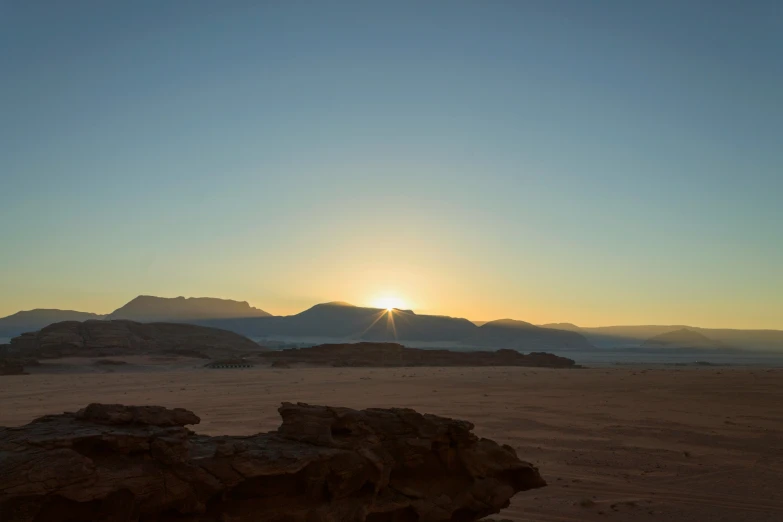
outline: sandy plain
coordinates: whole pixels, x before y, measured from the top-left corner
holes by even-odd
[[[276,409],[283,400],[352,407],[410,407],[423,412],[469,420],[476,425],[475,433],[515,447],[520,457],[537,465],[550,485],[546,488],[517,495],[509,508],[494,518],[536,522],[617,521],[782,521],[783,512],[783,369],[757,368],[609,368],[574,370],[515,368],[373,368],[203,369],[196,360],[123,358],[129,365],[94,365],[86,359],[61,360],[33,369],[32,375],[0,377],[0,426],[18,426],[44,414],[73,411],[93,402],[160,405],[193,409],[203,420],[194,430],[205,433],[241,435],[273,430],[279,422]]]

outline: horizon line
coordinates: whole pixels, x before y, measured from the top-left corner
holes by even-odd
[[[496,321],[510,320],[524,322],[541,328],[558,329],[547,325],[571,325],[580,329],[614,328],[621,327],[640,327],[693,328],[707,330],[769,331],[774,332],[783,331],[783,326],[776,328],[745,328],[724,326],[720,327],[708,327],[692,325],[681,323],[661,324],[649,323],[623,324],[605,324],[589,326],[581,325],[568,321],[555,321],[539,323],[508,317],[504,317],[488,320],[474,320],[463,316],[433,313],[419,313],[413,308],[393,308],[397,310],[411,312],[417,315],[426,316],[445,317],[466,320],[474,324],[479,323],[483,324]],[[347,301],[337,300],[318,302],[296,313],[276,315],[263,308],[256,307],[248,301],[221,297],[207,296],[183,296],[165,297],[148,294],[139,294],[108,313],[89,312],[67,308],[49,308],[41,307],[17,311],[0,318],[2,319],[26,312],[43,311],[52,311],[86,313],[102,317],[109,316],[138,297],[151,297],[161,299],[213,299],[247,304],[251,308],[265,312],[269,316],[249,316],[243,318],[288,317],[297,315],[318,306],[326,305],[345,306],[375,310],[386,310],[380,307],[356,305]]]

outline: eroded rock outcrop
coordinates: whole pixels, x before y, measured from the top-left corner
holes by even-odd
[[[546,486],[536,467],[518,459],[513,449],[472,435],[472,423],[422,414],[409,409],[351,409],[284,403],[279,410],[284,421],[278,431],[247,437],[197,435],[184,426],[200,422],[198,417],[188,410],[93,404],[78,412],[42,417],[21,428],[0,428],[0,510],[3,522],[129,521],[300,522],[469,522],[500,511],[516,492]]]
[[[76,356],[85,357],[101,357],[123,355],[156,354],[169,354],[212,359],[230,357],[257,352],[265,349],[253,341],[230,331],[188,324],[168,323],[141,323],[123,320],[90,320],[85,322],[69,321],[52,324],[36,332],[26,333],[11,340],[11,350],[29,357],[52,358]]]

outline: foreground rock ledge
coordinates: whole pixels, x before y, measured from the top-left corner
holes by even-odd
[[[278,409],[284,421],[277,431],[246,437],[198,435],[183,426],[201,421],[189,410],[158,407],[92,404],[76,413],[46,416],[19,428],[0,428],[0,513],[3,522],[125,521],[404,522],[470,522],[500,511],[515,493],[547,485],[535,467],[518,459],[512,447],[474,436],[470,422],[420,414],[410,409],[352,409],[285,403]]]

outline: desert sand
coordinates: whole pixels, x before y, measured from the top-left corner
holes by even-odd
[[[537,464],[549,487],[518,495],[508,509],[496,517],[522,521],[557,522],[602,520],[735,521],[783,521],[783,413],[783,370],[762,368],[612,368],[573,370],[518,368],[299,368],[280,370],[265,368],[212,370],[198,368],[198,361],[170,358],[153,362],[127,358],[128,365],[95,366],[89,360],[73,359],[31,370],[33,375],[0,377],[0,426],[22,425],[41,415],[76,410],[91,402],[160,405],[193,409],[203,420],[195,429],[205,434],[251,434],[275,429],[280,421],[276,409],[283,400],[361,408],[374,407],[410,407],[420,411],[473,421],[477,434],[514,446],[521,458]]]

